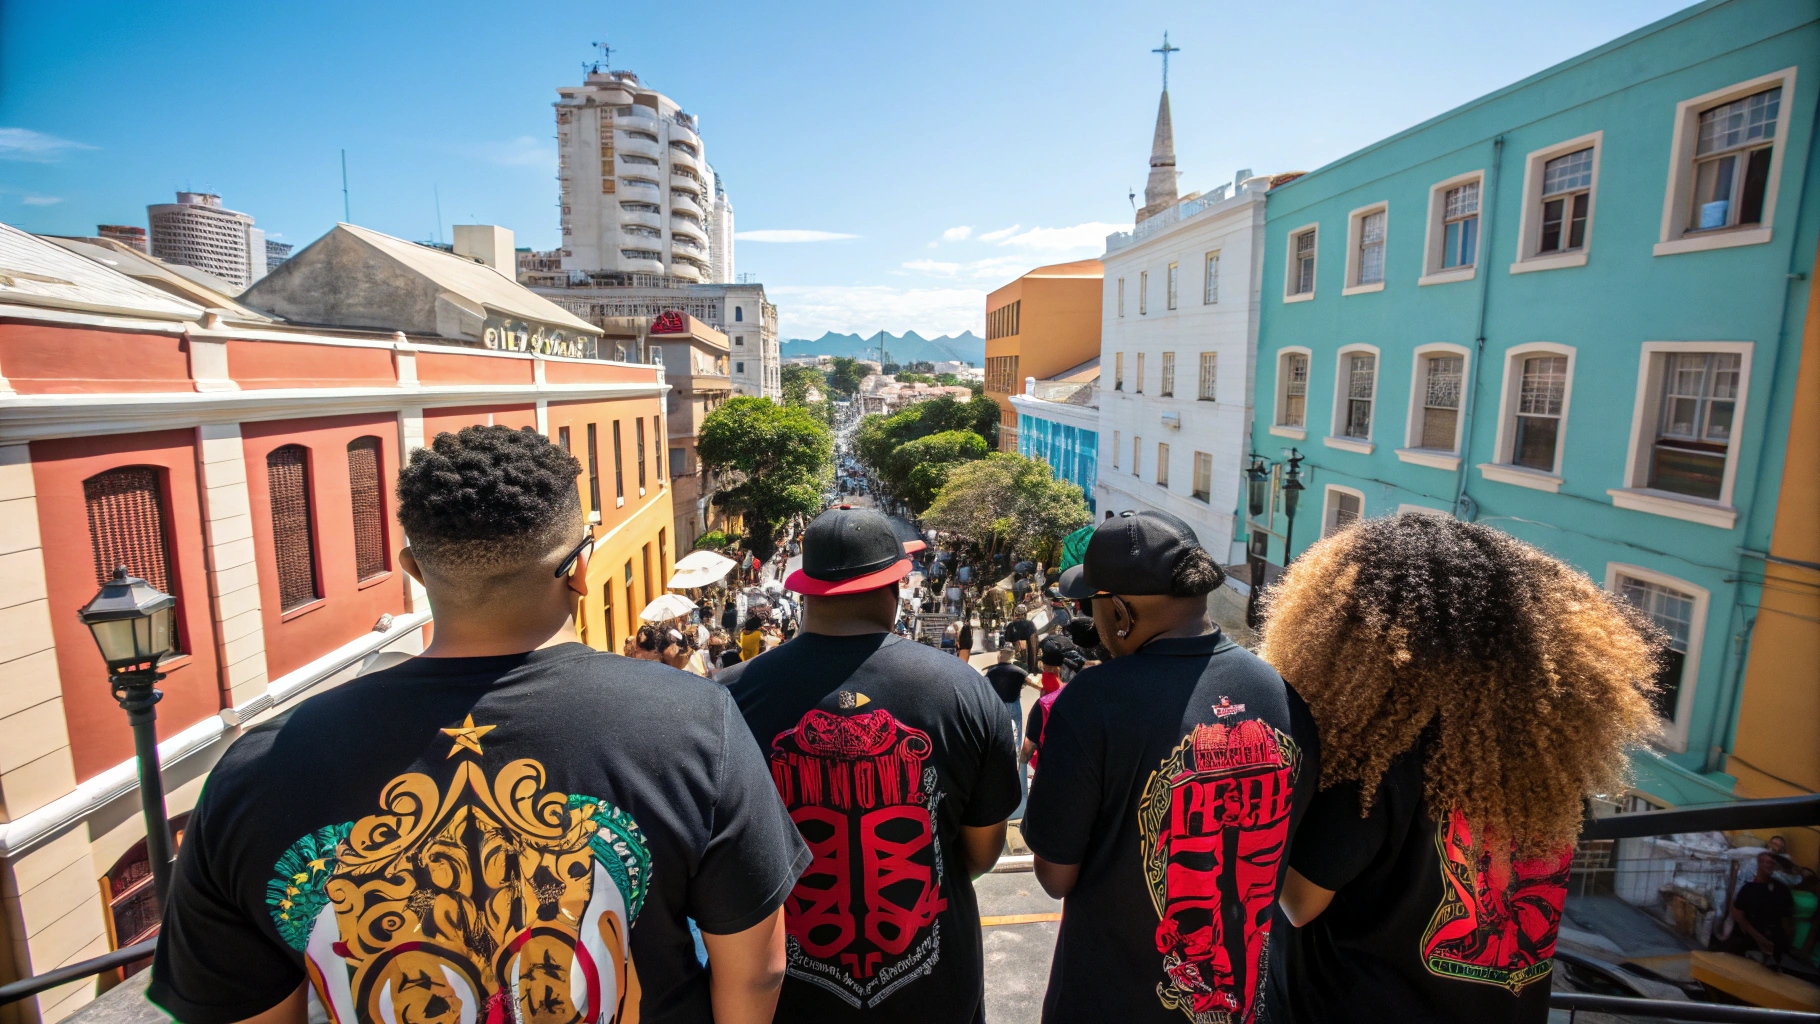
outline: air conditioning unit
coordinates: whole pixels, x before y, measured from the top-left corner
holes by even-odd
[[[1162,413],[1161,418],[1163,426],[1172,430],[1179,430],[1181,427],[1181,417],[1179,412],[1173,411]]]

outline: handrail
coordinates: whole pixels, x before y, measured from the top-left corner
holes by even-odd
[[[1692,832],[1813,826],[1820,825],[1820,793],[1793,797],[1750,800],[1667,810],[1621,814],[1589,819],[1583,824],[1581,839],[1605,840],[1679,834]]]
[[[157,939],[153,938],[111,952],[95,958],[62,967],[0,986],[0,1005],[12,1003],[69,982],[93,976],[125,965],[152,955],[157,945]]]
[[[1573,1011],[1600,1012],[1671,1020],[1725,1024],[1798,1024],[1802,1022],[1820,1022],[1820,1013],[1709,1003],[1622,997],[1583,993],[1556,992],[1551,994],[1549,1004],[1552,1008]]]

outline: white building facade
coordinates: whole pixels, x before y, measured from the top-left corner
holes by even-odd
[[[696,318],[728,337],[730,381],[733,395],[764,397],[781,403],[781,350],[777,328],[777,307],[768,301],[762,283],[688,285],[674,280],[649,283],[593,283],[583,274],[562,285],[530,284],[531,290],[590,323],[601,325],[614,318],[641,318],[648,321],[672,309]]]
[[[708,220],[711,273],[712,283],[729,283],[735,282],[734,239],[734,211],[725,189],[723,180],[715,173],[713,205]]]
[[[1157,509],[1189,521],[1208,550],[1231,564],[1242,559],[1234,529],[1244,490],[1242,473],[1248,451],[1259,318],[1259,292],[1267,177],[1249,177],[1205,195],[1197,194],[1151,214],[1130,232],[1111,235],[1102,261],[1105,268],[1099,399],[1099,453],[1094,497],[1100,510]]]
[[[598,69],[588,73],[583,85],[561,87],[555,105],[558,141],[563,270],[661,275],[689,283],[707,283],[714,279],[710,229],[715,190],[696,119],[664,95],[643,87],[633,72]]]
[[[267,248],[264,230],[256,228],[253,216],[224,208],[218,194],[179,191],[176,203],[148,205],[150,254],[162,260],[200,269],[243,289],[267,274]]]

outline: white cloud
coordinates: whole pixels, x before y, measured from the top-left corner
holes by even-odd
[[[526,135],[500,143],[488,143],[474,149],[475,155],[489,162],[504,166],[522,166],[554,168],[559,164],[556,146],[552,140]]]
[[[1021,226],[1015,224],[1010,227],[978,235],[979,241],[992,242],[998,242],[1014,234],[1020,230]]]
[[[804,229],[767,229],[763,230],[736,232],[734,238],[740,241],[782,243],[803,243],[851,239],[860,237],[854,234]]]
[[[71,150],[91,150],[98,147],[22,128],[0,127],[0,159],[45,163],[54,162]]]
[[[1030,257],[1021,255],[991,257],[962,263],[924,259],[908,261],[901,264],[904,269],[943,278],[967,278],[976,280],[1004,282],[1034,268]]]
[[[945,241],[959,241],[967,239],[970,235],[972,231],[972,227],[963,225],[950,228],[943,231],[941,238]]]
[[[816,339],[828,331],[866,335],[882,330],[898,334],[911,329],[926,337],[958,334],[967,330],[983,333],[985,291],[963,287],[899,288],[884,286],[781,286],[768,289],[779,307],[779,337]]]
[[[47,206],[54,205],[63,201],[61,197],[36,194],[27,194],[20,199],[24,204],[34,206]]]
[[[1078,249],[1103,250],[1106,236],[1114,232],[1129,231],[1132,226],[1100,222],[1090,222],[1068,227],[1056,228],[1036,228],[1006,236],[998,244],[1038,250],[1057,252]]]

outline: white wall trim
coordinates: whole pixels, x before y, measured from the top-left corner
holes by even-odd
[[[1457,471],[1461,462],[1461,457],[1456,454],[1446,454],[1437,452],[1431,449],[1409,448],[1401,448],[1394,451],[1400,462],[1435,468],[1451,472]]]
[[[1483,478],[1493,481],[1545,491],[1557,494],[1564,479],[1560,476],[1518,466],[1492,463],[1482,463],[1477,466]]]
[[[1526,155],[1520,213],[1517,251],[1511,266],[1511,273],[1584,265],[1593,243],[1602,154],[1602,131],[1596,131],[1532,151]],[[1541,255],[1535,252],[1539,241],[1542,169],[1548,160],[1589,147],[1593,148],[1592,179],[1589,189],[1585,242],[1579,249],[1564,253]]]
[[[1738,511],[1731,506],[1665,491],[1647,488],[1607,489],[1615,507],[1649,513],[1729,530],[1735,527]]]
[[[1660,232],[1654,255],[1663,255],[1769,242],[1786,150],[1795,90],[1797,67],[1790,67],[1684,100],[1676,105]],[[1783,87],[1760,224],[1754,229],[1718,229],[1690,234],[1687,227],[1692,208],[1692,176],[1700,114],[1717,106],[1778,86]]]
[[[1496,470],[1508,469],[1532,476],[1546,476],[1556,481],[1550,490],[1558,490],[1565,446],[1574,381],[1577,350],[1572,346],[1549,342],[1529,342],[1505,351],[1498,415],[1494,460]],[[1517,404],[1521,382],[1520,362],[1523,357],[1537,354],[1563,355],[1567,358],[1566,374],[1559,425],[1557,431],[1555,456],[1552,469],[1546,473],[1509,464],[1513,454]],[[1528,486],[1535,486],[1489,472],[1481,464],[1480,469],[1488,478]]]
[[[1353,438],[1330,435],[1322,437],[1323,444],[1327,447],[1356,453],[1370,455],[1375,449],[1375,442],[1363,441]]]
[[[1380,405],[1382,357],[1377,346],[1363,343],[1353,343],[1342,347],[1336,352],[1335,361],[1336,372],[1333,384],[1329,436],[1332,440],[1371,445],[1380,417]],[[1354,438],[1341,434],[1340,429],[1346,418],[1344,414],[1348,401],[1349,375],[1346,371],[1349,355],[1368,354],[1373,355],[1372,388],[1372,405],[1370,431],[1366,438]],[[1333,448],[1347,446],[1330,444]],[[1312,386],[1312,364],[1311,360],[1311,382]]]
[[[1621,575],[1677,590],[1692,596],[1694,605],[1684,661],[1683,676],[1677,697],[1674,722],[1665,724],[1661,744],[1676,752],[1686,752],[1693,703],[1699,677],[1700,659],[1710,606],[1710,591],[1683,580],[1643,566],[1613,562],[1606,566],[1605,589],[1614,595],[1618,593],[1617,578]]]
[[[1305,428],[1300,428],[1277,425],[1272,425],[1268,428],[1271,435],[1297,440],[1306,440],[1307,433]]]
[[[1318,221],[1289,230],[1286,235],[1286,255],[1283,302],[1307,301],[1313,299],[1318,290],[1319,272],[1319,256],[1321,240]],[[1291,291],[1296,277],[1296,263],[1295,240],[1298,235],[1311,230],[1315,232],[1314,279],[1314,287],[1306,293],[1299,293]]]
[[[1473,279],[1484,249],[1484,231],[1476,232],[1473,263],[1469,265],[1442,270],[1441,266],[1445,221],[1445,195],[1450,189],[1475,181],[1481,182],[1479,222],[1482,230],[1484,222],[1484,169],[1478,169],[1453,176],[1431,185],[1428,196],[1427,221],[1424,234],[1423,275],[1417,285],[1445,283],[1452,281]]]
[[[1281,436],[1305,439],[1308,421],[1309,405],[1313,383],[1313,370],[1312,351],[1310,347],[1290,345],[1277,349],[1274,355],[1275,376],[1271,433]],[[1308,359],[1309,366],[1308,379],[1305,386],[1303,424],[1298,427],[1282,423],[1283,408],[1288,380],[1284,372],[1284,357],[1291,354],[1300,354]]]

